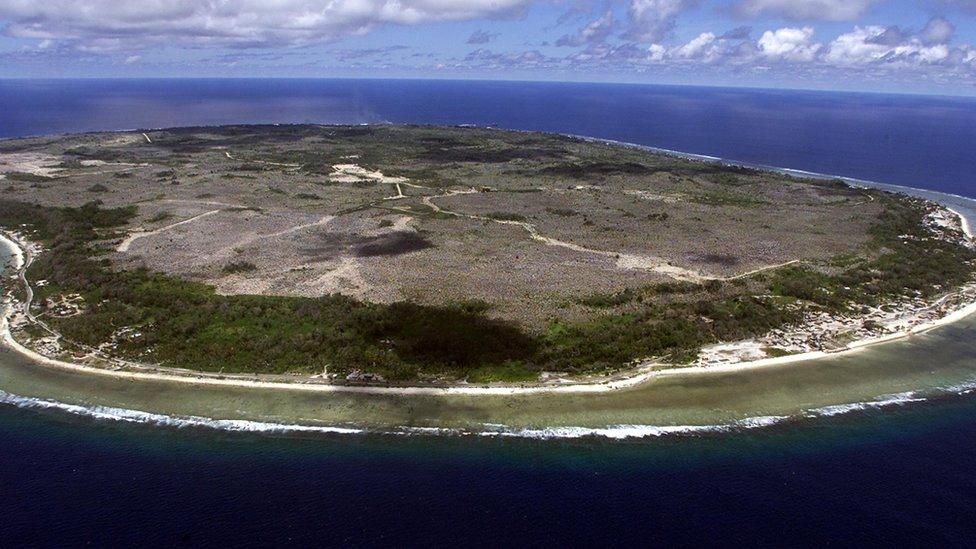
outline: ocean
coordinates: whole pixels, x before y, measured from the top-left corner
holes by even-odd
[[[768,427],[682,432],[618,440],[597,437],[536,439],[449,434],[328,434],[287,431],[240,432],[191,423],[123,421],[110,414],[68,413],[57,405],[26,405],[14,398],[0,398],[0,537],[9,545],[122,545],[331,543],[337,545],[659,544],[678,545],[971,545],[976,529],[971,510],[976,502],[976,401],[968,388],[920,402],[905,397],[885,406],[851,406],[811,418],[775,422]],[[235,123],[401,123],[468,124],[571,133],[770,166],[778,166],[975,197],[976,99],[963,98],[625,85],[498,82],[339,80],[155,80],[0,81],[0,137],[106,130]],[[0,392],[16,379],[0,370]],[[960,328],[954,337],[969,340],[974,330]]]

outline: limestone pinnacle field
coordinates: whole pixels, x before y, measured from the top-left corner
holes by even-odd
[[[77,135],[0,141],[0,222],[40,248],[26,276],[34,283],[33,313],[12,324],[18,337],[46,355],[118,368],[148,365],[225,373],[295,374],[344,383],[411,382],[537,382],[594,379],[648,363],[661,368],[724,360],[722,343],[736,342],[735,359],[756,359],[840,347],[856,339],[893,332],[903,323],[942,313],[964,300],[976,255],[956,216],[932,203],[835,181],[816,180],[672,156],[626,146],[558,135],[460,127],[307,125],[209,127]]]

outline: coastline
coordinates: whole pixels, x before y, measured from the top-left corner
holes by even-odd
[[[14,240],[10,239],[4,231],[0,231],[0,244],[6,247],[9,251],[13,262],[12,267],[15,271],[19,271],[23,268],[25,259],[23,250]]]
[[[244,375],[216,374],[125,363],[130,367],[135,366],[143,370],[109,369],[55,359],[44,355],[23,345],[14,338],[10,328],[10,320],[15,312],[15,303],[5,303],[3,312],[0,316],[0,340],[2,344],[35,363],[64,370],[130,380],[171,382],[187,384],[248,388],[273,389],[321,393],[351,393],[385,395],[415,395],[438,396],[460,395],[473,396],[482,395],[504,396],[546,394],[585,394],[606,393],[639,386],[658,378],[732,372],[780,366],[855,353],[874,346],[910,337],[957,321],[976,313],[976,302],[971,302],[942,317],[882,336],[854,341],[835,351],[818,350],[782,356],[728,363],[654,369],[660,364],[644,363],[628,374],[593,382],[570,382],[561,384],[468,386],[459,384],[447,386],[378,386],[333,384],[305,379],[300,381],[271,381]],[[30,264],[30,252],[16,237],[0,230],[0,242],[9,248],[21,281],[26,283],[25,266]],[[959,217],[963,230],[968,238],[973,238],[969,220],[954,209],[946,208]]]

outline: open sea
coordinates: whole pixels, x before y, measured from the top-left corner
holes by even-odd
[[[65,411],[65,407],[26,405],[4,393],[0,375],[0,539],[3,545],[137,545],[141,547],[230,543],[241,546],[292,543],[346,545],[637,545],[712,546],[855,545],[974,546],[976,535],[976,401],[971,388],[920,402],[846,408],[853,411],[755,428],[666,434],[620,440],[596,437],[543,439],[496,437],[227,431],[202,425],[141,423]],[[586,135],[738,161],[871,180],[976,198],[976,99],[818,92],[556,83],[346,80],[0,80],[0,138],[102,130],[238,123],[387,123],[469,124]]]

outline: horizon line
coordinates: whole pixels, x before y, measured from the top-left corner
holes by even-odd
[[[459,78],[410,76],[405,77],[331,76],[129,76],[125,77],[107,76],[34,77],[30,76],[0,76],[0,82],[7,81],[120,81],[165,80],[203,81],[208,80],[295,80],[350,81],[414,81],[437,82],[494,82],[498,83],[567,84],[647,87],[690,88],[724,90],[779,91],[894,96],[970,99],[976,99],[976,89],[971,93],[894,91],[860,90],[814,87],[768,86],[724,84],[694,84],[623,81],[574,80],[527,79],[513,78],[488,78],[466,77]]]

